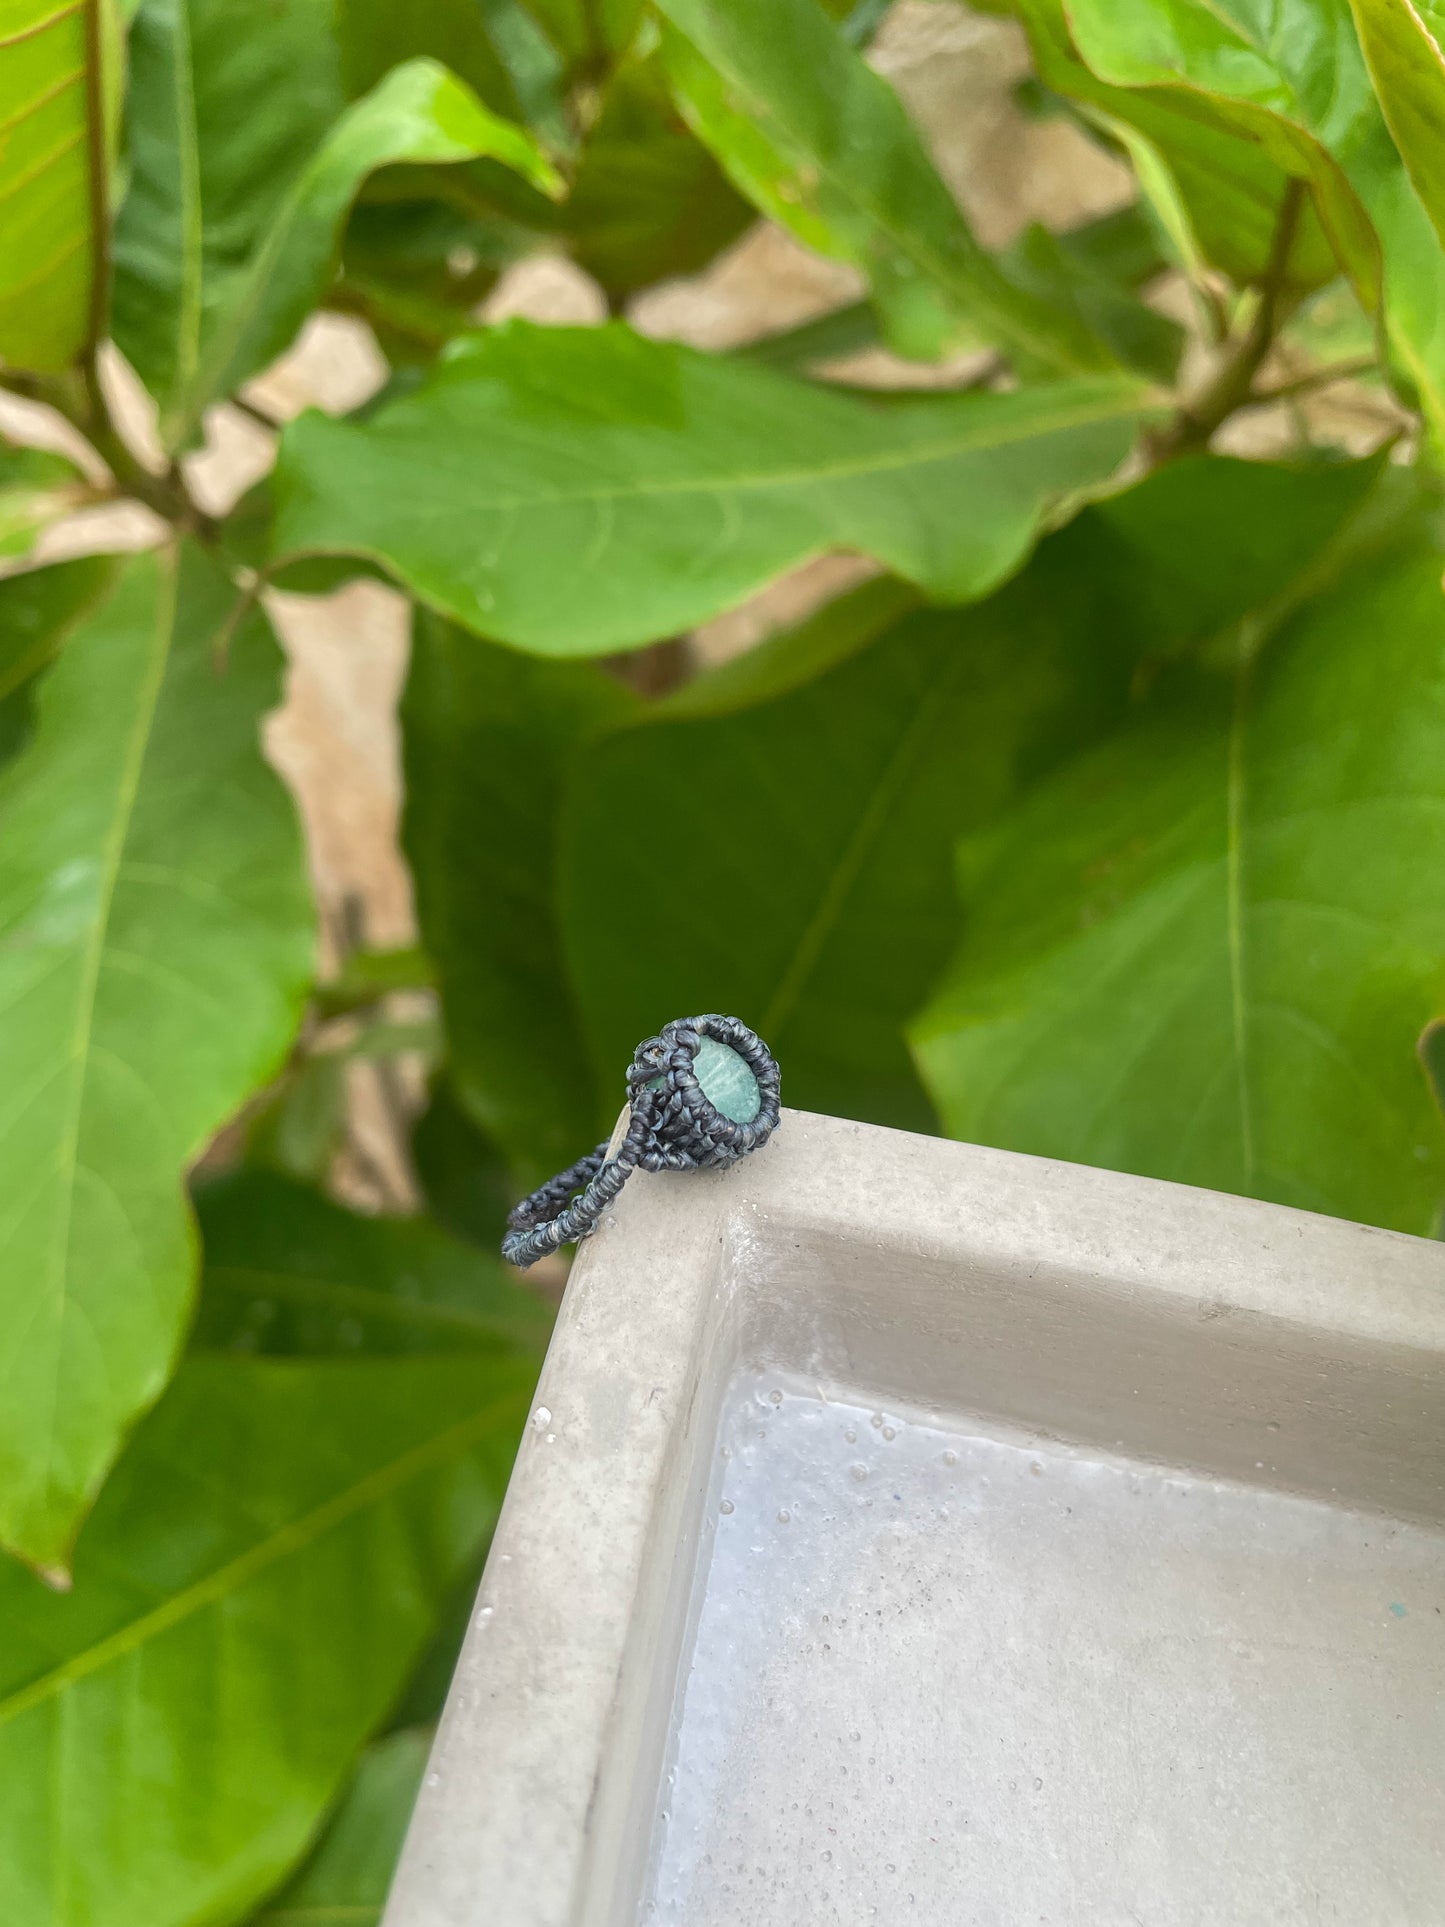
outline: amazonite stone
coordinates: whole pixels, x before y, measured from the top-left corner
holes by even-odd
[[[757,1079],[743,1057],[734,1048],[704,1036],[694,1059],[694,1072],[706,1097],[723,1116],[736,1123],[750,1122],[759,1114],[761,1099]]]
[[[761,1097],[757,1080],[744,1058],[732,1047],[704,1036],[695,1055],[693,1069],[703,1093],[718,1112],[731,1121],[739,1123],[750,1122],[756,1118],[761,1107]],[[663,1082],[659,1077],[650,1084],[655,1088]]]
[[[712,1037],[705,1037],[697,1047],[697,1055],[692,1062],[692,1069],[707,1101],[733,1123],[751,1123],[763,1105],[763,1097],[745,1059],[729,1044],[720,1044]]]

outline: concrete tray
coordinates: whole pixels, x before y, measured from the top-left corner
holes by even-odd
[[[968,1923],[1430,1923],[1445,1921],[1445,1247],[1248,1201],[793,1112],[769,1146],[729,1173],[635,1178],[574,1271],[388,1910],[385,1927],[960,1927]]]

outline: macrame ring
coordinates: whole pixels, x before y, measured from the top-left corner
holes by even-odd
[[[658,1035],[639,1046],[627,1074],[629,1100],[635,1110],[646,1091],[659,1090],[662,1100],[650,1143],[639,1161],[646,1170],[704,1168],[729,1164],[764,1143],[780,1121],[780,1071],[769,1049],[752,1030],[734,1017],[712,1014],[669,1022]],[[703,1087],[696,1070],[697,1054],[705,1038],[736,1052],[751,1073],[757,1085],[758,1107],[752,1119],[735,1120],[718,1108]]]
[[[673,1021],[639,1046],[627,1073],[629,1117],[619,1144],[603,1144],[513,1207],[501,1251],[508,1262],[524,1268],[564,1244],[587,1237],[635,1167],[656,1171],[713,1168],[729,1165],[765,1143],[780,1120],[780,1069],[765,1043],[748,1027],[729,1015],[712,1014]],[[756,1103],[745,1116],[730,1116],[706,1090],[702,1076],[712,1077],[715,1095],[731,1094],[735,1102],[747,1102],[726,1052],[735,1053],[755,1085]],[[706,1054],[708,1069],[700,1077],[697,1060],[709,1039],[716,1049]]]

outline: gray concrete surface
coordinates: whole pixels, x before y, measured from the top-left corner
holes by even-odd
[[[1445,1900],[1445,1247],[1232,1197],[788,1112],[773,1142],[732,1172],[636,1178],[575,1267],[389,1908],[385,1927],[579,1927],[1018,1923],[1439,1922]]]

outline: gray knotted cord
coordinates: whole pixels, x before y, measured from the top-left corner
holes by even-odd
[[[567,1243],[587,1237],[636,1167],[651,1171],[713,1168],[733,1163],[765,1142],[779,1122],[780,1069],[765,1043],[735,1017],[712,1014],[669,1022],[658,1035],[639,1045],[627,1074],[630,1119],[616,1154],[609,1158],[606,1142],[533,1192],[510,1211],[501,1253],[510,1264],[524,1268]],[[705,1036],[732,1049],[744,1060],[758,1084],[759,1108],[753,1119],[739,1123],[723,1115],[705,1095],[694,1070],[694,1059]]]

